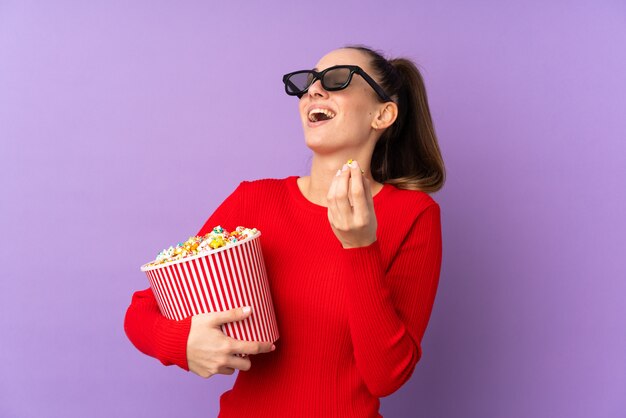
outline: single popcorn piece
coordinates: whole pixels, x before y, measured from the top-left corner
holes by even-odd
[[[353,159],[349,159],[346,164],[349,166],[350,166],[350,164],[354,161]],[[363,169],[360,169],[361,173],[363,174],[365,173]]]
[[[153,266],[175,261],[187,257],[204,254],[216,249],[234,244],[256,235],[259,231],[255,228],[247,228],[239,225],[234,231],[229,232],[218,225],[210,232],[202,236],[196,236],[190,237],[187,241],[177,244],[175,247],[171,246],[159,252],[153,262],[147,264],[147,266]]]

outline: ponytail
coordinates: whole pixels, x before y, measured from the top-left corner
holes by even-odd
[[[430,194],[441,189],[445,181],[445,167],[435,132],[428,104],[426,90],[422,76],[413,62],[406,58],[386,59],[378,52],[363,46],[347,46],[346,48],[357,49],[367,53],[372,59],[371,63],[380,80],[381,85],[385,91],[398,105],[398,115],[395,122],[383,132],[374,149],[370,167],[372,176],[377,182],[392,184],[401,189],[419,190]]]

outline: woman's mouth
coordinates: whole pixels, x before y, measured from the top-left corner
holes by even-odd
[[[335,113],[327,109],[321,108],[314,108],[309,111],[308,116],[308,126],[315,127],[323,124],[329,121],[335,117]]]

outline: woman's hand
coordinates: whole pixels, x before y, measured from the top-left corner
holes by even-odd
[[[346,163],[333,179],[327,196],[328,204],[328,216],[332,229],[344,248],[352,248],[368,246],[376,241],[377,223],[369,180],[362,174],[357,162],[353,161],[349,167]]]
[[[244,313],[242,308],[236,308],[230,310],[196,315],[192,317],[190,331],[187,344],[187,358],[189,370],[202,377],[208,378],[215,374],[233,375],[235,369],[246,371],[250,369],[251,363],[250,358],[242,358],[234,354],[256,354],[270,352],[275,348],[271,342],[242,341],[228,337],[220,329],[221,324],[243,320],[250,316],[251,312]]]

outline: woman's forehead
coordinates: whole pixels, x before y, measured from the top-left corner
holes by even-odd
[[[364,52],[354,49],[346,48],[342,48],[330,52],[320,59],[314,68],[318,71],[337,65],[357,65],[364,69],[367,73],[369,69],[369,61],[367,56]]]

